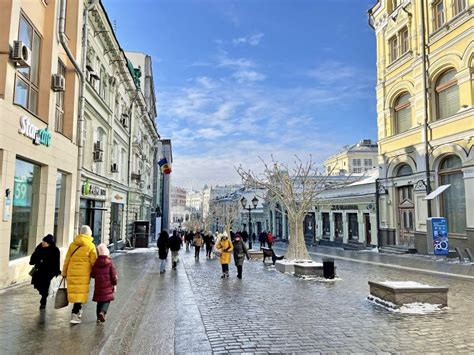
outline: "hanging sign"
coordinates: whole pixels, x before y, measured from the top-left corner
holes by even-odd
[[[49,131],[47,127],[40,129],[30,121],[30,119],[26,116],[22,116],[20,119],[20,126],[19,133],[31,139],[35,145],[44,145],[48,147],[51,145],[52,135],[50,131]]]

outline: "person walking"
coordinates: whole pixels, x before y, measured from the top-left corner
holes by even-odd
[[[254,245],[256,241],[256,234],[254,231],[252,234],[252,241]]]
[[[117,276],[115,267],[110,257],[110,253],[107,247],[103,242],[97,248],[99,255],[91,271],[91,277],[95,279],[93,301],[97,303],[96,313],[97,319],[97,323],[101,322],[105,322],[108,309],[111,301],[114,301],[114,294],[117,283]]]
[[[30,258],[29,264],[34,266],[30,273],[32,277],[31,283],[41,296],[40,305],[40,311],[46,308],[47,299],[51,280],[55,277],[61,274],[60,267],[60,252],[55,243],[53,235],[49,234],[43,238],[41,243],[36,248]]]
[[[271,248],[272,248],[272,246],[274,242],[274,238],[271,232],[268,232],[267,239],[268,247]]]
[[[79,234],[75,237],[74,241],[70,244],[64,261],[62,275],[67,280],[68,302],[74,304],[71,316],[71,324],[77,324],[81,323],[82,311],[82,305],[86,303],[88,298],[90,285],[91,271],[96,261],[97,257],[96,249],[93,243],[92,232],[89,226],[85,225],[80,227]]]
[[[224,233],[220,236],[220,240],[218,242],[216,246],[216,249],[220,251],[221,255],[220,257],[220,261],[222,268],[222,274],[221,278],[229,278],[229,265],[231,257],[231,253],[233,250],[233,245],[231,241],[228,236],[227,232],[225,230]]]
[[[203,239],[200,233],[201,232],[197,232],[194,237],[193,240],[193,242],[195,250],[195,259],[199,261],[199,257],[200,249],[203,244]]]
[[[158,251],[160,262],[160,274],[164,273],[166,271],[166,267],[167,259],[169,248],[169,237],[168,232],[164,230],[160,232],[160,235],[157,242]]]
[[[214,239],[214,238],[211,232],[209,232],[206,236],[205,242],[206,246],[206,257],[210,259],[212,254],[212,249],[215,244]]]
[[[242,238],[239,234],[237,234],[234,241],[233,247],[234,261],[238,271],[238,273],[237,277],[242,280],[242,274],[243,268],[244,258],[250,259],[248,252],[248,249]]]
[[[263,231],[259,234],[259,238],[260,248],[265,247],[266,237],[265,232]]]
[[[172,268],[175,270],[179,259],[179,251],[181,248],[182,244],[182,240],[178,235],[176,231],[173,231],[173,234],[171,238],[170,236],[168,243],[170,251],[171,249],[172,259]]]

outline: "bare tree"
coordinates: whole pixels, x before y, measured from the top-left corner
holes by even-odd
[[[219,224],[224,226],[224,230],[230,235],[230,231],[234,225],[239,215],[239,201],[237,200],[226,198],[222,198],[212,201],[210,208],[210,213],[214,218],[218,218]]]
[[[272,203],[281,204],[288,213],[289,227],[289,243],[286,258],[296,260],[306,260],[310,259],[305,242],[303,228],[305,215],[317,204],[319,194],[326,189],[331,183],[328,175],[322,175],[318,170],[316,165],[311,156],[307,162],[303,162],[297,155],[291,169],[286,164],[277,162],[272,155],[270,164],[266,162],[260,157],[264,170],[262,174],[258,175],[250,170],[245,170],[241,165],[236,169],[246,187],[262,188],[267,190],[267,199]],[[339,183],[337,185],[345,184],[347,180]]]

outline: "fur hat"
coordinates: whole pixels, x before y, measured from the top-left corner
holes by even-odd
[[[51,245],[55,243],[53,235],[49,234],[47,235],[41,240],[49,244],[50,245]]]
[[[105,244],[103,243],[102,243],[97,246],[98,254],[101,255],[109,256],[110,254],[109,250]]]
[[[92,232],[91,228],[87,225],[84,225],[80,227],[79,234],[83,234],[88,236],[92,236]]]

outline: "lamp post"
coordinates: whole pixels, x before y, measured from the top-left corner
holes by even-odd
[[[258,200],[255,196],[252,200],[251,199],[252,205],[249,204],[247,208],[247,200],[244,195],[241,200],[241,204],[243,208],[244,209],[248,211],[249,217],[249,224],[248,222],[249,228],[249,249],[252,249],[252,239],[251,220],[251,211],[252,209],[256,209],[258,204]]]

